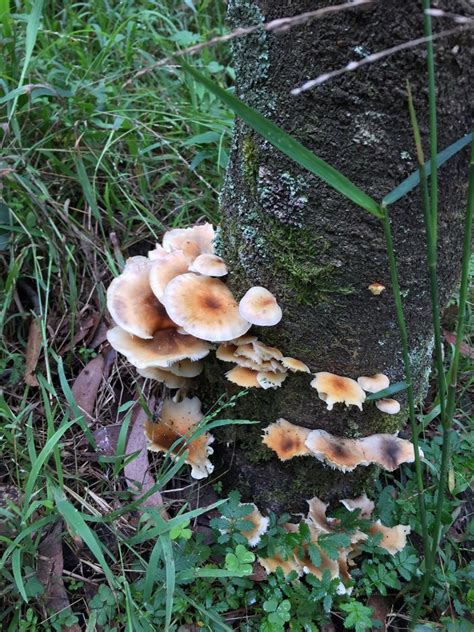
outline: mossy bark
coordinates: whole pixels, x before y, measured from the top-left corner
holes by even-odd
[[[354,378],[383,371],[394,382],[404,379],[399,335],[394,310],[382,227],[377,219],[355,206],[287,158],[238,120],[222,200],[223,219],[220,248],[230,270],[229,284],[238,297],[253,285],[264,285],[276,295],[285,315],[277,327],[259,329],[260,338],[308,364],[312,371],[328,371]],[[325,83],[317,89],[297,97],[291,95],[291,89],[326,71],[344,66],[347,62],[420,36],[423,30],[421,3],[387,0],[372,7],[357,8],[280,33],[259,33],[234,41],[234,62],[239,96],[334,166],[377,200],[417,168],[408,114],[405,84],[410,80],[425,139],[427,135],[426,57],[423,47],[411,49]],[[219,455],[230,485],[240,487],[245,497],[278,511],[304,509],[304,500],[316,494],[329,499],[359,493],[374,477],[376,469],[360,467],[351,474],[340,474],[305,456],[282,464],[261,442],[262,427],[280,417],[310,428],[322,428],[336,435],[359,436],[400,430],[406,420],[405,411],[394,417],[382,414],[371,404],[361,412],[338,405],[329,413],[304,374],[291,375],[278,391],[252,391],[233,408],[230,416],[261,420],[259,426],[227,429],[220,436]],[[404,198],[390,210],[409,332],[415,389],[419,398],[425,393],[431,364],[432,333],[421,203],[417,192]],[[468,131],[473,117],[468,109],[472,51],[468,33],[462,33],[436,42],[440,147],[445,147]],[[440,172],[439,228],[439,273],[441,300],[445,302],[455,288],[459,273],[463,210],[465,204],[467,151],[446,164]],[[310,0],[265,1],[231,0],[228,6],[230,26],[237,27],[302,13],[324,5]],[[367,287],[376,280],[388,288],[380,296],[373,296]]]

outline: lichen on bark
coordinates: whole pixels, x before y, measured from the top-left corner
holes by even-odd
[[[278,327],[257,330],[261,338],[309,365],[312,371],[328,371],[352,377],[383,372],[394,382],[404,379],[403,366],[381,224],[283,155],[237,119],[221,205],[223,220],[218,246],[231,271],[228,283],[238,298],[252,285],[264,285],[277,296],[285,314]],[[341,171],[377,200],[416,168],[404,89],[407,77],[411,81],[418,113],[426,112],[425,59],[419,48],[333,80],[295,99],[290,89],[323,71],[343,66],[347,61],[419,36],[422,29],[422,14],[391,0],[378,5],[355,9],[281,33],[260,32],[233,41],[238,95]],[[304,499],[316,494],[327,498],[358,494],[376,473],[376,468],[359,468],[351,474],[339,474],[306,456],[281,464],[261,443],[262,427],[281,417],[310,428],[322,428],[336,435],[358,436],[399,430],[406,419],[406,410],[393,417],[380,413],[372,403],[360,411],[339,406],[330,413],[309,384],[309,375],[291,375],[277,391],[253,391],[241,400],[231,416],[260,420],[261,425],[226,428],[220,435],[218,456],[232,486],[237,484],[247,497],[279,511],[304,508]],[[432,341],[429,294],[424,256],[424,234],[419,195],[416,191],[392,207],[392,223],[410,339],[412,366],[418,400],[424,396],[431,363]],[[472,48],[465,33],[439,42],[437,63],[440,146],[446,146],[468,131],[471,117],[465,105],[465,78],[473,74],[469,58]],[[465,156],[461,153],[440,171],[439,279],[442,302],[451,294],[458,278],[462,232],[460,219],[465,197]],[[315,9],[311,0],[289,2],[230,0],[228,7],[230,27],[254,24]],[[379,296],[372,296],[367,286],[377,280],[388,288]],[[405,405],[404,393],[396,397]],[[454,59],[453,45],[460,45]]]

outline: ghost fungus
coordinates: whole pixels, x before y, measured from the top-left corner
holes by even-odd
[[[115,323],[128,333],[146,339],[150,339],[156,331],[176,326],[167,314],[165,308],[155,296],[150,286],[149,277],[151,262],[145,257],[137,256],[127,260],[125,268],[121,274],[112,281],[107,291],[107,307]]]
[[[178,402],[171,399],[165,399],[162,406],[158,422],[154,423],[149,419],[145,424],[145,433],[149,443],[148,448],[153,451],[169,453],[177,459],[185,450],[189,451],[184,463],[191,465],[191,476],[195,479],[204,479],[213,471],[214,467],[208,457],[214,452],[210,445],[215,439],[210,433],[204,433],[195,438],[191,437],[203,418],[201,410],[201,402],[197,397],[185,398]]]
[[[152,367],[166,368],[175,363],[185,359],[198,360],[208,355],[211,346],[206,342],[189,335],[183,336],[174,329],[168,329],[159,331],[150,339],[145,340],[131,335],[119,327],[115,327],[107,332],[107,338],[112,347],[124,355],[131,364],[140,369]]]
[[[212,254],[201,254],[193,261],[189,267],[189,271],[212,277],[221,277],[228,274],[228,270],[224,260],[222,258]]]
[[[163,297],[163,302],[169,315],[177,324],[196,337],[215,342],[227,341],[246,333],[250,327],[250,323],[242,318],[239,312],[237,304],[232,294],[225,284],[218,279],[198,275],[194,273],[187,273],[174,278],[166,287]]]
[[[241,316],[250,323],[261,326],[273,326],[280,322],[282,315],[282,311],[278,304],[274,295],[265,288],[256,286],[249,289],[239,303],[239,308]]]
[[[365,400],[366,396],[363,390],[355,380],[326,372],[317,372],[310,385],[318,391],[318,395],[327,405],[327,410],[332,410],[335,403],[344,403],[346,406],[355,405],[362,411],[362,405]]]
[[[292,424],[285,419],[281,418],[264,429],[264,434],[263,443],[269,448],[273,450],[281,461],[286,461],[297,456],[305,456],[311,453],[305,444],[305,440],[310,432],[309,429]]]

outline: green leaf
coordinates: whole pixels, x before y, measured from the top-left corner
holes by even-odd
[[[383,198],[382,204],[387,206],[399,200],[420,184],[420,170],[418,169]],[[471,133],[464,136],[437,154],[436,163],[437,167],[439,167],[469,144],[473,136]],[[424,162],[424,168],[426,176],[431,175],[431,161]]]
[[[406,390],[408,386],[406,382],[402,381],[402,382],[395,383],[384,389],[375,393],[370,393],[372,394],[367,395],[366,400],[369,401],[385,398],[391,395],[401,391]]]
[[[340,606],[341,610],[347,613],[344,623],[344,628],[354,628],[358,632],[363,632],[368,629],[372,628],[373,624],[372,617],[372,609],[354,600]]]
[[[252,108],[248,106],[239,99],[220,87],[217,83],[201,74],[194,68],[181,60],[182,67],[198,82],[202,84],[212,93],[219,98],[237,115],[246,123],[283,153],[321,179],[330,186],[360,207],[364,209],[377,218],[382,218],[383,214],[377,202],[360,189],[339,171],[316,155],[286,132]]]

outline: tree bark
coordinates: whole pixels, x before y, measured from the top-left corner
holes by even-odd
[[[275,149],[237,119],[222,201],[223,218],[220,249],[231,271],[229,283],[236,296],[242,296],[249,287],[262,284],[276,295],[283,310],[283,319],[277,327],[258,329],[261,339],[308,364],[312,372],[327,371],[354,378],[383,371],[393,383],[405,378],[381,222],[351,203]],[[356,8],[276,34],[260,33],[235,40],[233,53],[238,95],[343,173],[378,201],[417,167],[405,89],[407,79],[411,84],[423,134],[427,138],[427,92],[425,47],[417,47],[343,75],[297,97],[290,95],[291,89],[327,70],[340,68],[350,61],[423,35],[422,3],[385,0],[367,8]],[[309,428],[322,428],[333,434],[355,437],[400,430],[407,418],[404,394],[396,397],[403,403],[400,415],[388,416],[367,403],[363,411],[338,405],[329,413],[305,374],[291,374],[279,390],[269,391],[251,390],[227,416],[261,420],[259,426],[232,427],[221,432],[219,453],[230,487],[240,487],[245,498],[252,498],[258,505],[278,511],[304,509],[304,500],[316,495],[329,500],[359,493],[373,481],[377,469],[361,467],[345,475],[322,465],[315,459],[303,456],[282,464],[261,442],[262,428],[280,417]],[[420,193],[415,192],[391,207],[392,226],[409,333],[415,392],[420,401],[425,394],[430,370],[433,343]],[[435,42],[439,119],[439,148],[450,144],[469,131],[473,116],[468,107],[472,51],[468,32]],[[439,230],[439,281],[443,304],[452,293],[458,280],[468,153],[463,151],[440,171]],[[310,11],[325,4],[309,0],[229,0],[228,13],[231,27],[245,26]],[[388,288],[379,296],[372,295],[367,287],[376,280]],[[459,4],[446,2],[445,10],[459,10]]]

